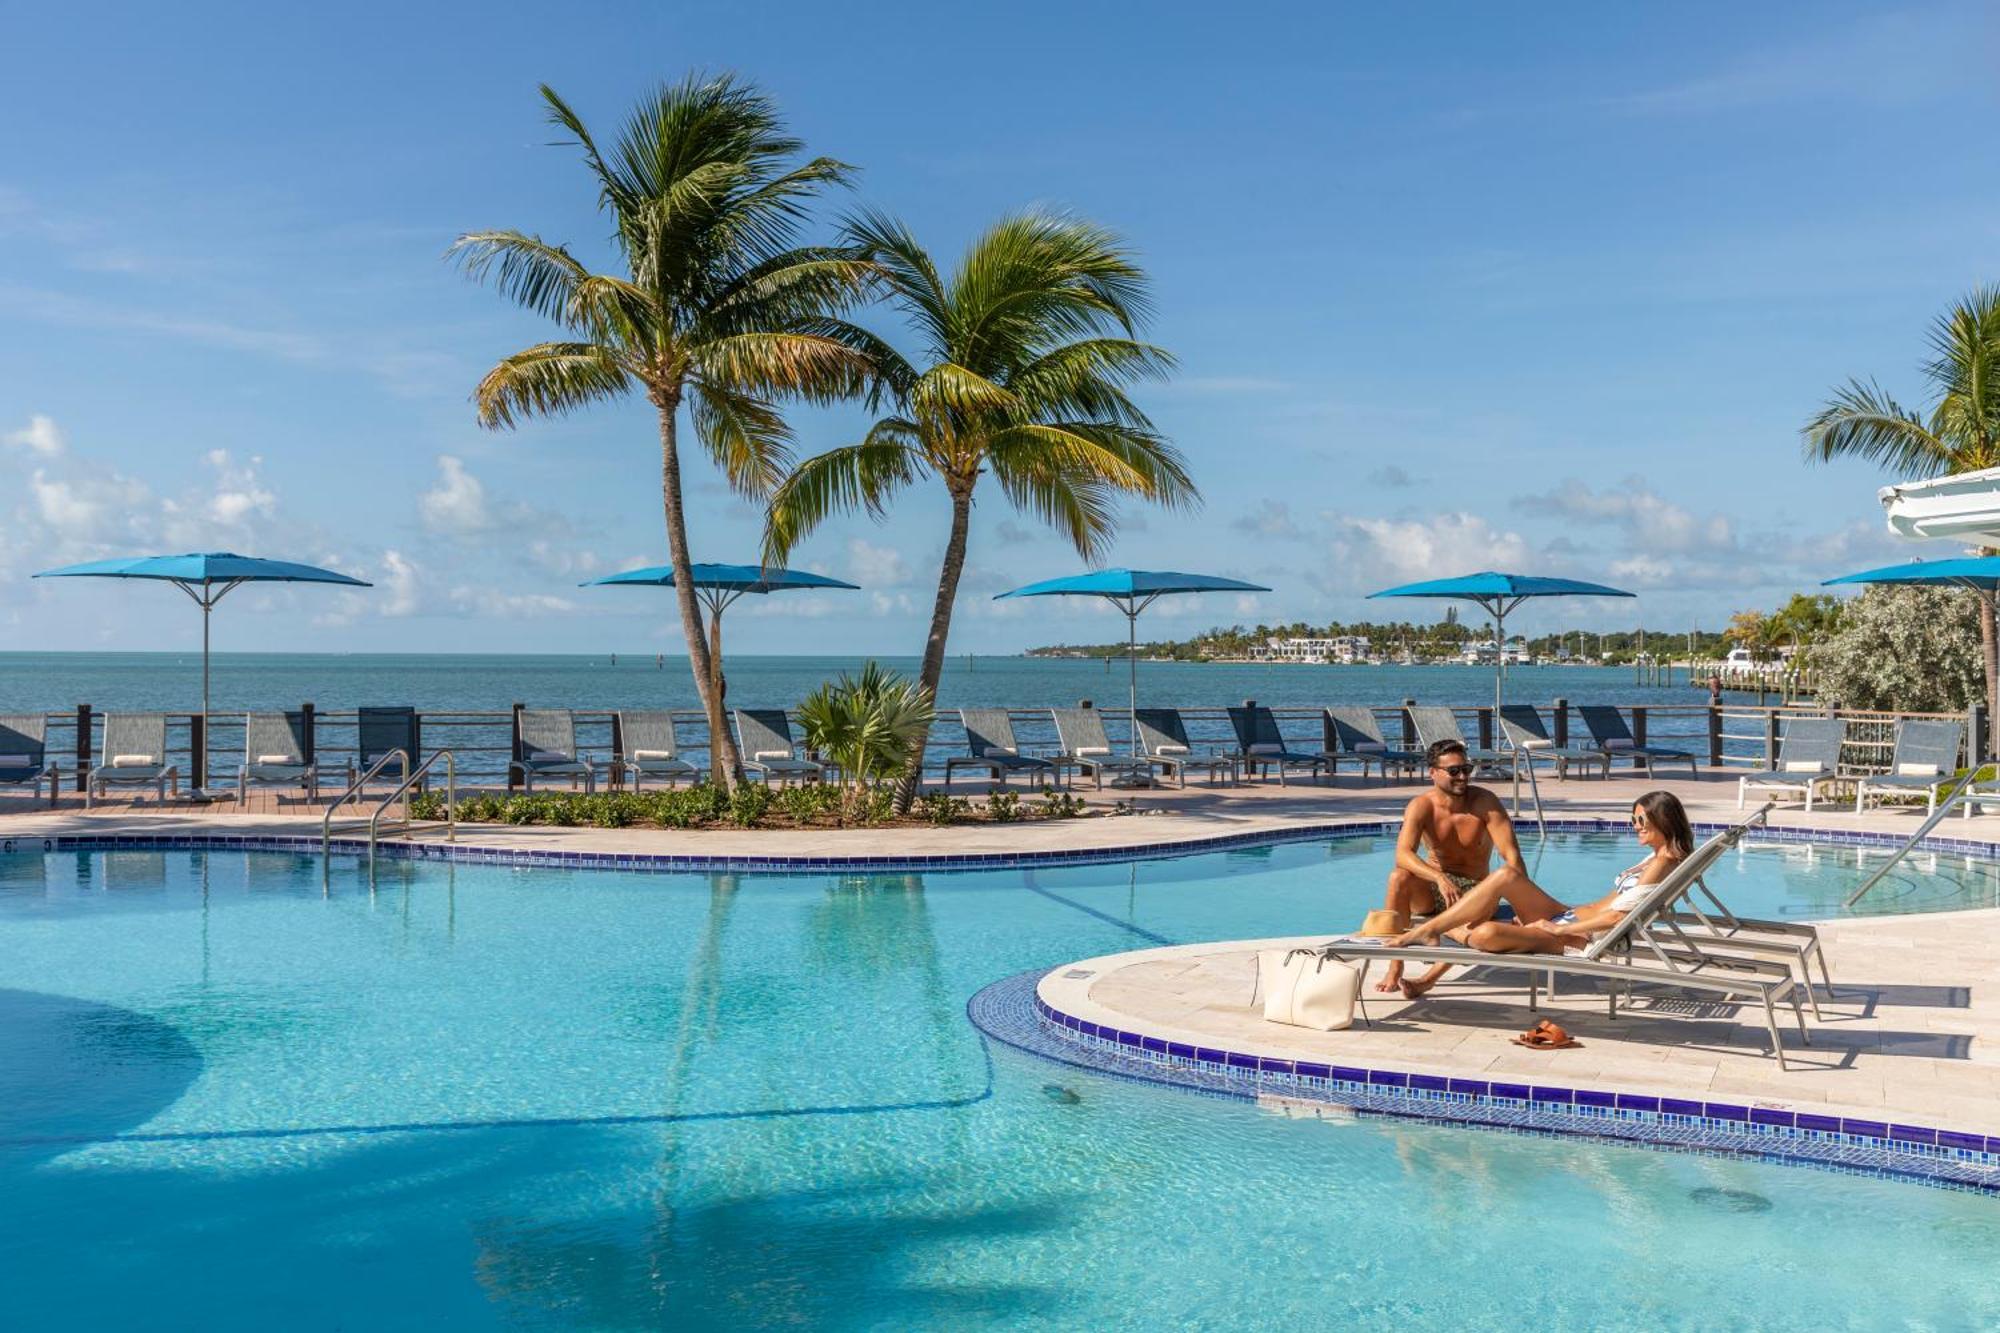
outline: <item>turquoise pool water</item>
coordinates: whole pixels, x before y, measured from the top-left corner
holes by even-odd
[[[1350,924],[1378,896],[1388,845],[1372,838],[1060,870],[853,877],[660,876],[384,862],[372,890],[354,862],[336,863],[327,897],[314,858],[176,851],[0,856],[0,1318],[11,1328],[1346,1327],[1422,1319],[1466,1327],[1969,1327],[2000,1323],[2000,1206],[1988,1198],[1824,1172],[1376,1119],[1341,1125],[1280,1119],[1249,1105],[1099,1077],[984,1044],[962,1013],[974,990],[1019,970],[1156,942],[1313,931]],[[1823,916],[1858,879],[1853,850],[1785,847],[1732,856],[1717,887],[1744,909]],[[1901,871],[1882,907],[1939,908],[2000,902],[1994,866],[1946,859]],[[1580,898],[1636,857],[1625,840],[1571,834],[1540,850],[1542,879]]]

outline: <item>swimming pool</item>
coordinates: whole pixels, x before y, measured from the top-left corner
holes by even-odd
[[[2000,1211],[1989,1198],[1751,1162],[1378,1119],[1343,1124],[1279,1119],[1252,1106],[1115,1080],[988,1046],[964,1019],[966,998],[995,978],[1073,958],[1169,941],[1311,932],[1351,922],[1378,897],[1388,842],[1365,837],[1115,865],[875,876],[644,875],[417,862],[337,863],[325,897],[317,859],[273,853],[138,851],[0,856],[0,1279],[11,1327],[822,1326],[1332,1325],[1436,1318],[1467,1325],[1965,1326],[2000,1321],[1986,1259],[2000,1247]],[[1717,886],[1733,904],[1762,914],[1826,915],[1873,860],[1855,849],[1788,846],[1732,856]],[[1996,865],[1944,857],[1905,868],[1875,911],[2000,903]],[[1568,833],[1541,847],[1543,880],[1580,898],[1636,858],[1627,839]]]

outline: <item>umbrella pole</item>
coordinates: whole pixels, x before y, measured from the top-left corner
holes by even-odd
[[[1136,720],[1136,621],[1138,612],[1135,606],[1128,603],[1125,609],[1128,620],[1128,730],[1131,755],[1135,760],[1141,755]]]
[[[208,587],[204,582],[204,596],[201,603],[203,614],[202,626],[203,636],[202,697],[202,742],[194,766],[195,792],[205,792],[210,739],[209,728],[210,693],[210,621],[213,602],[207,597]]]

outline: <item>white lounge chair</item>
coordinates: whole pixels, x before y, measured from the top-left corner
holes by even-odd
[[[670,788],[679,779],[698,780],[702,770],[678,755],[676,731],[671,711],[620,711],[618,715],[621,762],[636,794],[644,778],[663,779]]]
[[[1197,749],[1190,743],[1184,720],[1178,708],[1140,708],[1134,718],[1143,751],[1169,775],[1175,777],[1181,786],[1185,786],[1189,770],[1206,770],[1212,784],[1225,778],[1234,783],[1239,770],[1236,758],[1227,752]]]
[[[1738,809],[1743,809],[1749,792],[1803,792],[1805,810],[1810,813],[1818,786],[1836,780],[1847,724],[1841,719],[1800,717],[1789,719],[1781,738],[1775,768],[1739,777]]]
[[[604,761],[587,759],[580,754],[575,739],[574,714],[568,710],[523,709],[520,713],[517,752],[509,765],[509,779],[518,775],[524,791],[532,793],[536,778],[566,778],[581,781],[586,794],[594,793],[599,768],[604,767]]]
[[[316,763],[310,759],[303,711],[259,712],[246,714],[244,760],[239,771],[237,805],[243,805],[252,786],[301,787],[315,803],[318,796],[318,771]]]
[[[1096,786],[1101,789],[1107,772],[1117,779],[1144,779],[1148,783],[1159,762],[1149,757],[1116,752],[1106,732],[1101,715],[1095,708],[1059,708],[1051,710],[1064,759],[1075,765],[1079,772],[1092,777]]]
[[[744,769],[762,778],[767,785],[776,780],[782,782],[820,780],[825,776],[825,765],[801,755],[791,736],[788,718],[782,709],[738,709],[735,713],[739,749]]]
[[[179,775],[177,766],[167,762],[166,717],[161,713],[107,715],[104,721],[100,759],[86,783],[86,808],[92,808],[97,797],[110,787],[155,787],[157,800],[164,802],[170,788],[177,796]]]
[[[1856,780],[1855,811],[1863,812],[1868,796],[1923,794],[1927,800],[1927,814],[1935,812],[1941,789],[1954,781],[1964,732],[1960,722],[1944,720],[1903,719],[1897,723],[1891,760],[1887,774],[1865,775]]]
[[[0,715],[0,785],[17,786],[33,784],[35,798],[40,799],[43,782],[47,782],[50,806],[54,806],[58,796],[59,771],[46,755],[46,718],[39,714],[25,715]]]
[[[1046,774],[1060,779],[1060,769],[1053,759],[1023,753],[1015,737],[1010,712],[1002,708],[959,709],[959,716],[965,733],[967,754],[948,756],[945,762],[945,784],[948,789],[957,768],[967,768],[985,772],[991,780],[1004,786],[1008,775],[1019,772],[1031,775]]]

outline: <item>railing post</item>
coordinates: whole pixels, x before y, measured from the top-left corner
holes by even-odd
[[[513,765],[513,761],[521,760],[521,714],[524,708],[524,703],[516,702],[511,705],[510,724],[510,761],[507,773],[507,789],[510,796],[517,786],[516,775],[519,771]],[[711,746],[715,745],[715,739],[711,738]]]
[[[1778,709],[1767,709],[1765,721],[1765,769],[1774,771],[1777,766],[1777,757],[1779,750],[1779,724]]]
[[[1552,709],[1553,719],[1552,741],[1557,749],[1567,748],[1569,741],[1569,704],[1566,697],[1558,697],[1554,700]]]
[[[1968,763],[1974,767],[1982,766],[1991,752],[1990,722],[1984,702],[1976,702],[1968,710],[1967,745]]]
[[[1722,711],[1719,705],[1712,704],[1707,707],[1707,724],[1709,763],[1712,768],[1721,768],[1723,761],[1723,726]]]
[[[1409,710],[1417,704],[1414,698],[1405,698],[1402,702],[1401,720],[1402,724],[1402,747],[1406,750],[1412,749],[1416,743],[1416,733],[1413,721]]]
[[[316,707],[313,701],[306,701],[301,704],[300,712],[301,716],[302,750],[305,763],[310,766],[316,762]]]
[[[83,794],[87,789],[91,767],[92,716],[94,711],[89,703],[79,703],[76,710],[75,790]]]
[[[207,785],[207,740],[204,715],[192,713],[189,718],[190,752],[190,764],[193,785],[198,789],[205,789]]]
[[[1477,716],[1478,746],[1482,749],[1491,750],[1494,744],[1494,715],[1491,706],[1481,706],[1476,710]]]
[[[1631,709],[1632,719],[1632,731],[1635,744],[1643,747],[1647,742],[1647,709],[1643,706],[1636,706]]]
[[[609,771],[611,784],[614,791],[622,789],[624,770],[622,762],[623,749],[622,726],[620,714],[615,711],[611,714],[611,737],[612,757]]]

